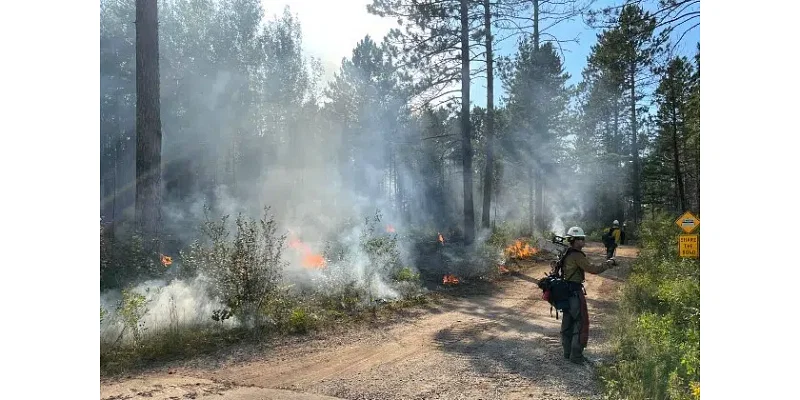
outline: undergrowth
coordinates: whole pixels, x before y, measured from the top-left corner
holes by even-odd
[[[240,215],[232,222],[227,215],[215,220],[207,216],[200,228],[201,236],[180,252],[169,269],[159,263],[159,257],[148,254],[138,236],[113,237],[101,231],[101,288],[120,288],[116,303],[101,308],[100,363],[101,375],[112,375],[158,363],[189,358],[218,351],[231,345],[266,340],[277,336],[321,332],[344,324],[375,321],[401,309],[427,303],[420,284],[420,275],[414,268],[401,263],[397,236],[380,230],[381,213],[365,220],[356,244],[368,275],[366,280],[356,280],[351,276],[336,276],[337,268],[326,268],[321,283],[312,288],[300,288],[286,282],[283,273],[287,265],[283,258],[286,236],[278,232],[277,224],[266,208],[261,218],[255,219]],[[160,291],[146,289],[151,286],[168,287],[167,282],[202,282],[206,296],[218,305],[206,315],[186,317],[178,313],[176,303],[187,299],[170,298],[168,315],[157,323],[145,323],[162,298]],[[400,297],[388,300],[378,297],[371,286],[358,283],[381,276]],[[340,244],[339,248],[331,247],[330,260],[348,244]],[[343,256],[334,261],[341,263],[357,261]]]
[[[359,234],[333,236],[327,243],[323,253],[328,264],[311,284],[295,285],[286,281],[284,274],[287,264],[284,260],[286,235],[280,233],[269,209],[265,208],[262,217],[254,219],[239,215],[233,221],[226,215],[213,220],[207,212],[196,239],[178,252],[172,263],[164,264],[159,254],[149,253],[141,236],[134,233],[115,236],[101,229],[100,248],[100,292],[119,292],[112,302],[101,306],[100,363],[101,375],[112,375],[160,363],[214,353],[235,344],[254,343],[285,335],[301,335],[335,329],[348,324],[381,321],[402,309],[426,304],[430,299],[423,287],[421,273],[412,266],[403,264],[399,241],[425,244],[439,251],[441,245],[431,229],[403,232],[403,236],[385,228],[379,210],[359,227],[357,221],[342,229]],[[475,273],[491,275],[502,249],[514,240],[516,228],[506,224],[495,227],[480,243],[465,250],[459,262],[471,264]],[[204,315],[182,315],[177,305],[194,300],[197,295]],[[450,241],[458,242],[458,236],[446,231],[447,249],[459,251]]]
[[[614,363],[600,369],[600,378],[608,398],[617,399],[699,399],[700,358],[700,260],[679,259],[677,252],[678,233],[671,217],[664,215],[658,215],[642,222],[641,237],[642,246],[640,255],[634,263],[621,300],[620,309],[614,325]]]

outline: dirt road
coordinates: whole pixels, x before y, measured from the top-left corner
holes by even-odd
[[[536,398],[559,399],[595,398],[598,392],[592,367],[575,365],[562,358],[559,332],[560,320],[554,319],[535,282],[550,266],[540,262],[504,279],[498,290],[465,296],[447,296],[397,323],[382,328],[356,329],[334,337],[311,338],[276,347],[254,357],[197,362],[116,380],[101,380],[101,399],[218,399],[239,400],[262,399],[506,399]],[[616,253],[622,265],[598,276],[587,274],[586,290],[591,318],[589,345],[585,353],[591,360],[609,357],[605,327],[621,282],[620,278],[636,253],[635,249],[623,245]],[[601,262],[603,251],[598,244],[592,243],[584,250],[593,260]]]

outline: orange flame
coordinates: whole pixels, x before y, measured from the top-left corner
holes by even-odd
[[[289,247],[296,250],[301,254],[303,258],[302,263],[304,267],[309,268],[323,268],[327,265],[323,256],[319,254],[313,253],[309,246],[304,243],[296,238],[291,238],[289,242]]]
[[[538,252],[538,249],[532,247],[527,243],[525,243],[521,240],[516,240],[514,244],[511,245],[505,249],[506,254],[510,257],[520,259],[532,256]]]
[[[459,279],[453,274],[443,275],[443,284],[455,285],[459,283]]]
[[[498,265],[498,270],[500,274],[506,274],[510,272],[504,265]]]
[[[326,264],[323,256],[318,254],[306,254],[303,261],[304,266],[311,268],[325,268]]]
[[[386,230],[386,232],[390,233],[394,233],[395,232],[395,228],[391,225],[387,225]]]
[[[161,262],[165,267],[169,267],[172,263],[172,258],[163,254],[160,254]]]
[[[444,239],[441,233],[438,233],[438,241],[443,244],[444,244]]]

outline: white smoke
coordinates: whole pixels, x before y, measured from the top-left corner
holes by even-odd
[[[162,280],[152,280],[144,282],[130,289],[134,293],[145,296],[145,306],[147,311],[140,320],[144,329],[144,334],[155,332],[173,326],[188,326],[211,323],[212,313],[216,310],[224,307],[209,295],[207,282],[203,276],[199,276],[190,280],[175,279],[169,282]],[[101,338],[107,341],[115,341],[123,331],[124,324],[118,312],[122,295],[120,290],[111,290],[100,293],[100,306],[108,313],[101,322]],[[225,322],[231,326],[238,324],[234,318]],[[126,332],[126,338],[130,338],[131,332]]]

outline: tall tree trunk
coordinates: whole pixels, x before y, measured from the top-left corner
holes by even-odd
[[[536,168],[535,179],[535,193],[536,197],[535,220],[535,228],[539,230],[544,229],[544,175],[542,168],[547,164],[544,162],[545,152],[539,151],[539,164]],[[534,11],[533,28],[534,52],[538,53],[540,49],[539,14],[539,0],[533,0]],[[545,132],[535,132],[539,138],[544,137]],[[541,121],[533,126],[542,126]],[[540,141],[540,146],[543,141]]]
[[[544,192],[545,188],[544,181],[544,175],[541,165],[536,172],[536,177],[535,181],[536,185],[535,191],[536,201],[536,221],[535,226],[537,230],[542,231],[545,227],[544,198]]]
[[[493,205],[494,215],[492,222],[493,229],[496,225],[497,219],[497,213],[498,203],[500,200],[500,195],[502,188],[504,172],[504,168],[502,162],[496,164],[494,173],[496,180],[493,184],[493,189],[494,191],[493,196],[495,200]]]
[[[493,180],[494,174],[493,170],[494,166],[493,144],[494,138],[494,115],[493,92],[493,65],[492,42],[493,38],[491,32],[491,11],[490,0],[484,0],[484,14],[486,34],[486,54],[487,76],[487,114],[486,133],[487,137],[486,150],[486,163],[485,168],[483,193],[482,226],[487,229],[491,228],[490,219],[491,201]]]
[[[638,145],[638,124],[636,110],[637,106],[635,86],[636,87],[635,79],[636,69],[636,62],[630,64],[630,84],[631,106],[632,153],[633,159],[632,183],[633,205],[633,216],[634,224],[638,226],[641,207],[641,193],[639,169],[640,163]]]
[[[613,149],[614,153],[618,155],[622,153],[622,144],[619,138],[619,126],[620,104],[619,99],[614,99],[614,110],[613,135],[611,149]],[[616,165],[619,166],[618,162]]]
[[[674,169],[680,203],[681,211],[688,211],[684,188],[683,177],[681,172],[679,154],[679,149],[677,115],[677,108],[673,104],[672,117],[672,137],[673,147]]]
[[[473,179],[472,159],[473,153],[470,130],[470,70],[469,31],[468,0],[461,0],[460,5],[461,25],[461,29],[462,93],[461,127],[462,133],[462,156],[463,178],[464,200],[464,239],[467,244],[472,244],[475,230],[474,224]]]
[[[117,221],[117,198],[119,194],[118,186],[119,182],[119,178],[120,172],[119,172],[121,140],[117,140],[115,147],[113,182],[112,214],[111,218],[116,227]]]
[[[408,216],[406,212],[406,202],[403,183],[403,178],[399,172],[399,169],[396,165],[395,169],[396,189],[399,214],[404,220],[409,220]]]
[[[160,112],[159,61],[158,36],[158,21],[157,0],[136,0],[136,92],[137,96],[136,111],[136,184],[135,211],[137,226],[148,241],[158,250],[161,219],[161,144],[162,138]]]
[[[695,211],[697,216],[699,217],[700,209],[700,160],[699,151],[697,151],[695,160],[696,178],[695,184],[696,186],[695,201],[696,207]]]
[[[533,19],[533,27],[534,31],[533,32],[535,50],[539,50],[539,39],[540,41],[539,32],[539,0],[534,0],[533,5],[534,9],[533,10],[534,14]]]
[[[528,195],[529,205],[529,235],[533,237],[534,227],[534,184],[535,180],[534,171],[534,167],[530,165],[528,173],[528,179],[529,185],[528,187],[529,191]]]

